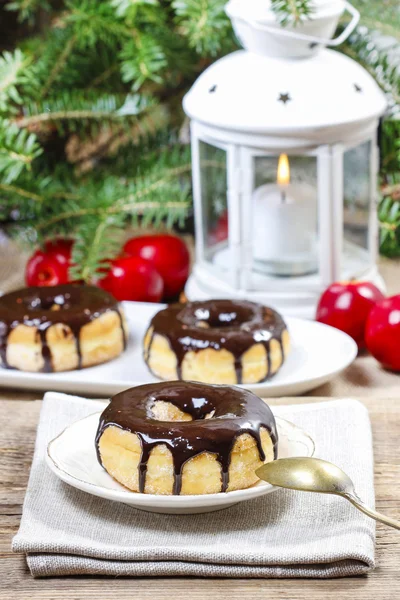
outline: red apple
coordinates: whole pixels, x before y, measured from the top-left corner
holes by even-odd
[[[65,239],[56,239],[46,242],[43,249],[38,249],[27,262],[25,273],[26,282],[28,286],[53,286],[70,282],[69,275],[69,269],[71,262],[71,253],[73,240]]]
[[[48,240],[45,244],[45,252],[53,256],[59,263],[67,268],[70,266],[72,248],[74,241],[71,239],[58,238],[53,240]]]
[[[161,276],[164,282],[164,296],[166,300],[177,296],[183,289],[189,274],[190,258],[188,250],[185,244],[179,237],[167,234],[149,235],[132,238],[125,243],[123,251],[128,255],[140,257],[150,262],[155,268]]]
[[[400,371],[400,295],[396,295],[382,300],[373,307],[368,318],[366,328],[366,341],[367,347],[371,354],[386,368],[396,371]]]
[[[139,257],[128,257],[117,258],[111,262],[111,266],[105,277],[97,281],[97,285],[110,293],[119,301],[126,300],[132,301],[157,302],[161,300],[163,293],[163,281],[161,276],[151,263]]]
[[[370,312],[376,303],[385,298],[382,292],[373,284],[369,282],[357,281],[349,281],[345,282],[337,282],[328,287],[321,297],[317,309],[316,320],[341,330],[351,336],[356,342],[359,349],[365,348],[365,328],[367,319]]]
[[[228,212],[224,211],[220,216],[214,228],[210,231],[209,238],[209,242],[211,245],[219,243],[224,241],[228,239],[229,228],[228,223]]]

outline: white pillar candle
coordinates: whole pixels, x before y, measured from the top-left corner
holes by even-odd
[[[315,188],[306,183],[280,184],[265,184],[254,191],[254,258],[264,271],[277,275],[299,275],[313,272],[317,270],[317,196]]]

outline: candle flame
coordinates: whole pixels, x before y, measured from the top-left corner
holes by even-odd
[[[285,154],[281,154],[279,158],[277,173],[277,183],[281,185],[286,185],[290,183],[290,169],[288,156]]]

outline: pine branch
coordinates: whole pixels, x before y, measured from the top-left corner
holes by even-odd
[[[146,170],[146,175],[137,177],[133,180],[123,180],[119,177],[108,177],[102,181],[94,179],[80,182],[76,194],[63,195],[65,210],[60,212],[59,205],[54,202],[55,192],[50,187],[40,208],[40,219],[37,212],[32,217],[28,215],[24,230],[18,232],[26,237],[28,231],[34,227],[38,239],[61,234],[66,231],[76,239],[73,260],[75,264],[73,271],[74,277],[88,281],[92,280],[100,267],[104,268],[103,260],[112,258],[119,252],[121,237],[127,218],[137,225],[139,217],[144,228],[151,224],[157,226],[164,220],[168,228],[185,217],[189,206],[189,183],[191,167],[186,151],[179,151],[166,148],[160,153],[151,170]],[[48,218],[42,218],[46,214]]]
[[[396,48],[394,42],[384,49],[380,48],[376,41],[377,34],[369,31],[362,25],[352,35],[346,45],[341,48],[343,52],[364,66],[377,81],[385,92],[389,97],[389,102],[392,107],[396,105],[400,106],[400,73],[398,68],[398,64],[395,60],[391,60],[391,51]]]
[[[128,154],[130,164],[125,166],[124,173],[132,171],[132,161],[131,154],[136,154],[139,150],[136,146],[145,139],[152,138],[160,131],[164,130],[168,125],[169,113],[164,105],[157,105],[150,108],[133,123],[128,128],[126,123],[107,123],[100,126],[99,131],[89,137],[80,135],[76,133],[70,136],[65,148],[67,158],[69,162],[79,165],[78,172],[85,173],[95,167],[100,158],[113,157],[125,146],[130,145],[132,150]]]
[[[382,192],[383,197],[378,207],[378,215],[380,228],[379,235],[380,250],[381,254],[390,257],[396,257],[400,256],[400,180],[399,176],[394,176],[391,182]]]
[[[271,7],[277,18],[279,23],[284,26],[295,26],[310,18],[315,10],[313,0],[271,0]]]
[[[219,52],[232,45],[232,36],[230,22],[224,11],[225,0],[173,0],[172,6],[177,16],[177,21],[180,30],[183,35],[188,38],[190,47],[194,48],[198,54],[215,56]]]
[[[21,131],[16,125],[4,120],[0,121],[0,173],[3,183],[9,184],[18,178],[24,169],[30,169],[33,160],[42,154],[42,149],[38,143],[36,136],[25,131]]]
[[[100,43],[114,47],[123,38],[131,38],[132,32],[123,20],[115,19],[115,15],[110,2],[98,2],[98,0],[66,0],[65,4],[68,10],[58,24],[63,27],[71,27],[77,37],[78,46],[81,50],[86,51],[94,48]]]
[[[77,39],[77,35],[72,35],[67,41],[64,48],[58,57],[52,68],[46,81],[45,82],[41,91],[41,96],[42,98],[46,97],[51,87],[55,81],[65,65],[76,43]]]
[[[398,141],[400,134],[400,70],[398,64],[398,43],[394,40],[383,38],[377,31],[370,31],[364,26],[360,26],[352,35],[342,50],[346,54],[364,66],[379,84],[387,96],[389,109],[383,121],[381,131],[381,174],[384,179],[388,174],[400,171],[400,146]],[[400,24],[400,15],[398,18]]]
[[[159,4],[158,0],[111,0],[111,4],[114,8],[117,16],[126,19],[130,23],[134,22],[137,16],[138,11],[143,7],[149,6],[156,7],[160,10]]]
[[[59,166],[56,171],[37,181],[35,174],[25,173],[11,186],[0,185],[2,204],[0,213],[4,219],[7,214],[15,214],[16,222],[12,232],[21,239],[32,240],[33,234],[38,241],[60,235],[74,236],[80,249],[80,260],[76,264],[76,272],[87,281],[93,276],[104,257],[112,258],[118,249],[117,244],[124,227],[129,220],[135,224],[159,226],[164,221],[169,227],[184,218],[190,206],[190,177],[191,167],[188,148],[167,146],[157,152],[152,151],[132,166],[133,177],[123,177],[119,175],[102,177],[97,173],[79,180],[75,179],[70,169]],[[108,236],[113,238],[113,242],[108,242]],[[107,231],[101,237],[99,231]]]
[[[120,70],[120,66],[119,62],[115,62],[115,63],[108,67],[104,69],[101,73],[97,75],[87,84],[86,89],[90,88],[94,88],[103,84],[108,79]]]
[[[0,112],[7,113],[15,112],[14,104],[19,105],[24,102],[18,90],[19,85],[27,82],[28,78],[28,72],[27,68],[30,63],[30,59],[23,54],[18,48],[12,53],[5,50],[0,57]]]
[[[397,118],[385,118],[382,123],[380,144],[381,150],[381,175],[385,184],[387,177],[400,172],[400,120]]]
[[[122,48],[119,56],[121,60],[121,70],[122,80],[126,83],[132,83],[132,91],[138,91],[146,81],[152,81],[159,84],[163,84],[163,78],[161,73],[167,65],[167,60],[161,47],[155,42],[153,37],[145,34],[137,34],[134,39],[127,41]]]
[[[178,182],[172,185],[173,193],[182,196],[180,200],[167,201],[162,198],[155,200],[142,200],[143,198],[155,196],[161,192],[162,196],[171,191],[171,186],[167,192],[167,186],[173,178],[190,173],[191,169],[190,163],[171,170],[158,180],[149,183],[145,181],[135,183],[133,187],[138,189],[129,192],[119,197],[115,197],[115,192],[118,188],[117,181],[113,182],[114,192],[112,202],[107,208],[96,206],[86,206],[79,209],[74,205],[71,209],[57,214],[39,224],[37,228],[38,232],[45,231],[61,222],[78,219],[88,216],[110,216],[122,213],[129,215],[135,220],[139,216],[145,217],[148,224],[153,220],[157,223],[170,211],[179,214],[185,213],[189,206],[187,199],[188,188],[182,189]],[[87,200],[87,196],[80,199]]]
[[[391,23],[384,22],[381,20],[373,18],[369,18],[364,16],[362,19],[363,24],[369,29],[373,30],[377,30],[384,35],[390,36],[394,38],[399,39],[399,30],[398,26],[394,25]]]
[[[23,171],[17,180],[11,185],[0,183],[2,192],[0,198],[1,219],[21,222],[22,232],[28,227],[35,228],[36,224],[59,209],[63,205],[67,203],[71,206],[79,207],[79,202],[82,202],[82,192],[77,181],[74,181],[72,169],[67,164],[59,164],[51,170],[43,167],[40,159],[32,163],[32,169]]]
[[[42,202],[44,197],[32,192],[31,192],[26,189],[22,188],[16,186],[3,183],[0,183],[0,190],[5,193],[11,194],[14,198],[15,196],[27,199],[30,201],[32,200],[38,202]]]
[[[95,0],[70,0],[65,2],[67,10],[63,11],[53,22],[44,44],[42,40],[37,40],[39,45],[32,45],[32,51],[36,59],[34,67],[37,81],[37,87],[34,97],[45,97],[51,93],[60,82],[75,87],[80,81],[83,87],[87,87],[87,73],[92,76],[104,71],[101,67],[108,58],[114,62],[121,45],[122,39],[131,39],[132,33],[123,21],[117,20],[109,3]]]
[[[13,0],[5,5],[5,10],[18,12],[18,21],[21,22],[27,21],[32,24],[37,13],[39,9],[46,10],[50,10],[50,4],[45,0]]]
[[[119,205],[105,209],[98,207],[92,207],[77,209],[72,209],[56,215],[36,227],[38,233],[44,232],[63,222],[68,222],[85,217],[101,217],[117,215],[121,213],[129,214],[136,223],[138,217],[145,217],[147,226],[153,221],[158,223],[171,212],[176,214],[173,218],[174,222],[180,215],[184,215],[189,207],[189,202],[174,201],[168,202],[151,201],[137,202],[137,196],[130,194],[127,196],[119,199],[120,201]],[[151,189],[147,190],[150,194]],[[72,225],[71,230],[75,229]]]
[[[120,251],[123,228],[123,219],[114,217],[102,213],[97,220],[90,219],[82,222],[76,233],[76,240],[73,248],[72,259],[71,276],[75,279],[82,280],[86,282],[90,282],[100,269],[104,269],[106,262]]]
[[[101,95],[92,92],[76,90],[71,92],[65,92],[47,100],[27,103],[24,107],[25,116],[17,118],[16,122],[19,128],[31,127],[50,122],[55,123],[69,120],[69,126],[73,128],[73,121],[81,126],[83,121],[110,122],[116,121],[127,122],[131,119],[135,119],[152,105],[152,101],[144,96],[138,95],[129,95],[119,96],[108,94]]]
[[[399,4],[398,0],[370,1],[372,0],[353,0],[352,3],[361,12],[361,23],[371,31],[378,31],[383,35],[393,37],[400,41],[400,17]]]

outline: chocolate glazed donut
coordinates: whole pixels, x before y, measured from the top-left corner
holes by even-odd
[[[256,442],[261,462],[265,460],[265,455],[261,444],[260,431],[262,427],[268,431],[274,448],[274,458],[276,458],[278,437],[275,419],[268,405],[250,391],[229,386],[215,386],[192,382],[173,382],[149,384],[129,389],[116,395],[101,415],[95,442],[99,462],[103,466],[99,445],[100,437],[110,425],[135,434],[139,437],[142,451],[139,466],[139,491],[144,493],[146,480],[147,465],[151,450],[159,444],[165,444],[172,453],[174,472],[173,494],[179,494],[181,490],[183,465],[191,458],[205,452],[215,454],[221,466],[222,484],[221,488],[224,493],[227,489],[229,482],[229,468],[232,448],[237,437],[244,433],[250,434]],[[192,415],[193,421],[161,421],[154,418],[152,408],[157,401],[170,402],[183,412]]]
[[[243,354],[257,343],[263,345],[266,351],[267,368],[266,373],[258,382],[264,381],[272,376],[276,371],[272,370],[270,349],[272,340],[276,340],[280,347],[281,353],[280,367],[285,358],[285,347],[283,341],[284,337],[288,335],[286,325],[279,313],[272,309],[253,302],[241,300],[211,300],[209,301],[199,301],[172,305],[162,310],[153,317],[148,329],[151,334],[147,347],[145,338],[144,360],[150,368],[150,360],[154,338],[157,334],[165,337],[177,359],[176,376],[182,380],[182,366],[186,353],[191,352],[198,353],[208,348],[219,350],[225,349],[233,355],[236,378],[232,383],[243,383]]]
[[[78,368],[82,368],[82,359],[80,343],[80,333],[83,326],[108,311],[114,311],[119,316],[123,337],[124,349],[126,345],[126,339],[120,311],[116,300],[108,293],[94,286],[66,284],[49,287],[34,287],[26,288],[9,293],[0,297],[0,355],[3,367],[12,368],[8,363],[7,358],[8,339],[11,332],[20,325],[37,328],[37,334],[40,338],[41,352],[44,361],[43,372],[53,372],[51,351],[47,342],[47,331],[54,324],[64,324],[71,330],[74,336],[78,358]]]

